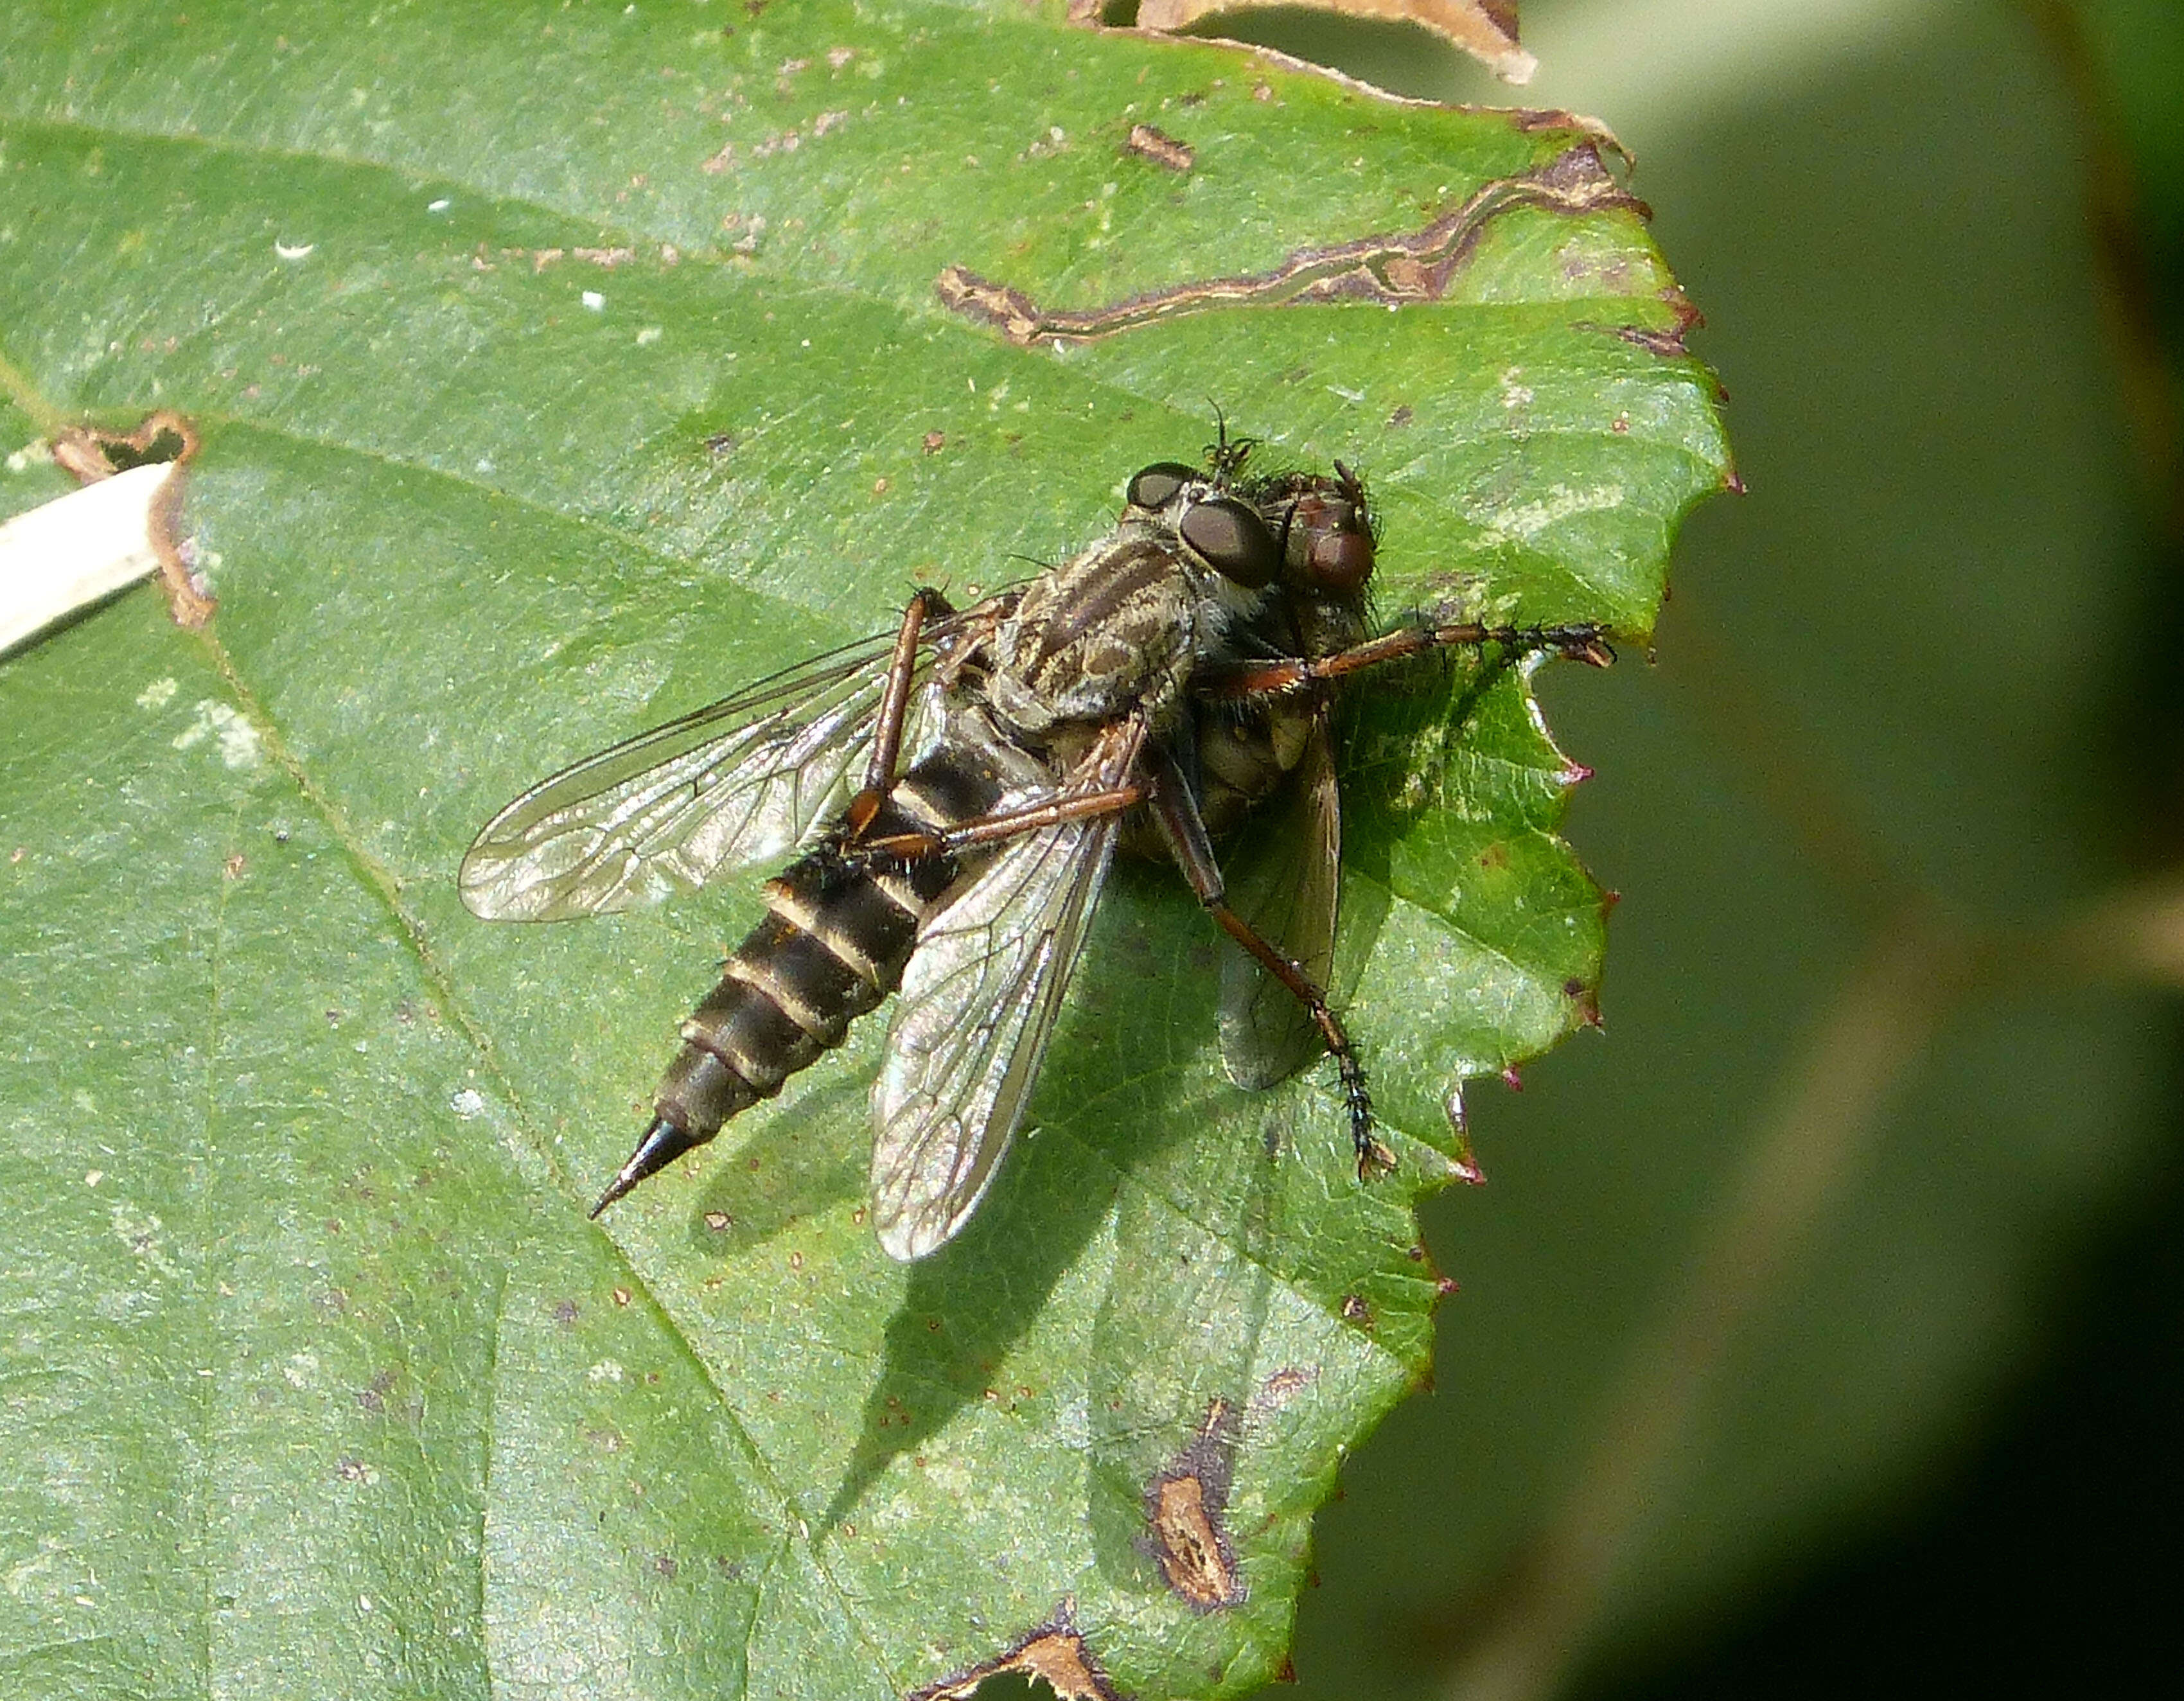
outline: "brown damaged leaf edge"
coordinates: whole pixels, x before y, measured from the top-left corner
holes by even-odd
[[[1416,25],[1484,63],[1506,82],[1525,83],[1537,69],[1537,60],[1520,46],[1515,0],[1292,0],[1292,3],[1349,19]],[[1178,32],[1204,20],[1257,8],[1264,0],[1143,0],[1135,20],[1139,31]]]
[[[1630,325],[1610,325],[1591,321],[1575,321],[1575,328],[1601,332],[1666,359],[1683,359],[1691,354],[1685,340],[1691,331],[1703,327],[1705,317],[1679,288],[1672,285],[1661,293],[1661,298],[1675,312],[1675,322],[1667,329],[1657,329]],[[1717,377],[1713,383],[1717,401],[1726,401],[1726,395]]]
[[[1485,185],[1454,209],[1414,232],[1368,236],[1335,246],[1302,248],[1266,272],[1193,282],[1132,297],[1111,306],[1080,310],[1045,310],[1020,290],[984,278],[961,265],[947,266],[936,280],[936,293],[950,310],[1001,331],[1011,343],[1028,347],[1042,340],[1086,342],[1195,313],[1223,308],[1358,300],[1399,306],[1440,299],[1492,218],[1515,208],[1536,208],[1574,215],[1615,208],[1651,214],[1602,165],[1597,143],[1587,139],[1536,170]]]
[[[70,427],[56,434],[51,445],[53,460],[81,485],[92,484],[140,465],[169,463],[176,469],[161,487],[148,514],[148,540],[159,563],[159,577],[176,623],[189,630],[206,625],[217,603],[201,588],[181,548],[181,518],[186,469],[200,447],[200,438],[191,421],[175,412],[162,410],[148,415],[132,432],[122,434],[85,426]]]
[[[1074,1601],[1064,1598],[1051,1618],[999,1657],[911,1693],[905,1701],[967,1701],[987,1678],[1011,1673],[1047,1684],[1060,1701],[1123,1701],[1103,1668],[1087,1647],[1074,1621]]]
[[[1158,1564],[1171,1592],[1201,1615],[1239,1605],[1246,1596],[1223,1523],[1232,1481],[1237,1430],[1234,1408],[1223,1399],[1213,1400],[1195,1439],[1149,1483],[1144,1501],[1150,1535],[1142,1546]]]

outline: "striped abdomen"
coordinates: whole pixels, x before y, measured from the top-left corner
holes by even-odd
[[[874,1008],[900,986],[923,918],[966,869],[970,854],[924,857],[893,872],[862,872],[843,866],[843,827],[838,821],[817,849],[794,862],[764,889],[769,912],[727,958],[721,981],[682,1025],[682,1050],[664,1075],[655,1096],[658,1123],[681,1132],[678,1150],[709,1141],[727,1119],[779,1090],[788,1078],[844,1041],[853,1020]],[[1001,781],[974,751],[944,747],[905,772],[864,833],[866,838],[946,828],[991,811],[1002,797]]]

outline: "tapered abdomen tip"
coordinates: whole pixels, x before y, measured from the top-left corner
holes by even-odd
[[[588,1214],[593,1220],[640,1183],[705,1141],[682,1127],[655,1115],[630,1156]]]

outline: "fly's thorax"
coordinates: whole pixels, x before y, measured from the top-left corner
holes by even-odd
[[[1000,718],[1022,733],[1037,734],[1068,722],[1105,722],[1144,710],[1157,719],[1178,697],[1206,630],[1226,619],[1217,606],[1207,606],[1212,590],[1195,583],[1204,577],[1157,524],[1128,520],[1114,535],[1053,569],[1028,588],[994,640],[985,699]]]

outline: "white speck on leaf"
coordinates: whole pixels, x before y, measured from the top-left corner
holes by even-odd
[[[589,1367],[587,1373],[588,1380],[594,1384],[622,1381],[625,1374],[623,1368],[618,1361],[610,1358],[597,1362]]]
[[[142,1210],[126,1202],[116,1201],[110,1208],[110,1221],[114,1234],[139,1258],[164,1276],[173,1277],[181,1274],[175,1265],[168,1259],[159,1242],[164,1223],[155,1214]]]
[[[635,340],[638,346],[647,346],[660,341],[663,334],[662,328],[657,326],[649,326],[640,328],[637,332]]]
[[[449,198],[440,198],[428,204],[427,212],[438,213],[447,210],[452,204]]]
[[[211,736],[216,737],[218,751],[224,765],[232,771],[254,767],[261,759],[260,742],[257,733],[234,706],[210,700],[200,700],[192,724],[171,741],[173,749],[187,751]]]
[[[151,682],[135,699],[136,705],[148,711],[154,711],[164,707],[176,695],[179,688],[176,680],[171,677],[163,677]]]
[[[304,259],[315,250],[315,243],[288,244],[276,239],[274,245],[276,256],[283,260],[294,261]]]
[[[474,1089],[465,1088],[454,1094],[450,1101],[451,1107],[458,1115],[465,1118],[476,1118],[484,1110],[486,1102],[482,1096]]]
[[[605,304],[605,298],[601,292],[587,290],[582,293],[580,298],[583,307],[593,311],[603,311]]]
[[[1490,533],[1529,541],[1549,527],[1576,515],[1619,508],[1626,499],[1625,488],[1618,482],[1580,491],[1558,482],[1540,500],[1491,510],[1483,518]]]

